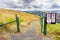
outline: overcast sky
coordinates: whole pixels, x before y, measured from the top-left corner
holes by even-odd
[[[60,0],[0,0],[0,8],[11,8],[18,9],[27,10],[31,9],[32,10],[36,10],[49,11],[55,11],[53,10],[57,11],[56,10],[60,11]]]

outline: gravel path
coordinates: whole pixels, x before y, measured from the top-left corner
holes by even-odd
[[[11,40],[45,40],[43,38],[37,35],[36,28],[36,24],[40,22],[38,21],[34,21],[36,22],[32,22],[27,30],[23,33],[16,35],[18,34],[11,34]]]

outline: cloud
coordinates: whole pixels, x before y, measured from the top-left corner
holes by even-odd
[[[23,10],[26,11],[24,10],[29,11],[34,10],[47,11],[51,11],[60,10],[60,0],[0,0],[0,8],[11,8],[17,10]]]
[[[8,8],[11,7],[6,5],[8,4],[3,3],[0,1],[0,8]]]

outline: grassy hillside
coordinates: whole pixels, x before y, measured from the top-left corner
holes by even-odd
[[[32,22],[36,20],[38,20],[39,22],[40,18],[40,17],[36,15],[30,14],[25,12],[21,12],[12,10],[0,9],[0,24],[3,24],[17,19],[14,18],[16,18],[15,15],[19,15],[18,16],[20,20],[18,21],[20,21],[21,31],[23,32],[24,29]],[[17,30],[16,27],[16,23],[14,21],[14,23],[3,25],[6,26],[13,30],[14,28],[15,32]]]
[[[39,16],[31,14],[24,12],[17,12],[19,11],[10,10],[0,9],[0,20],[1,18],[0,22],[1,24],[3,19],[3,23],[8,22],[12,20],[15,20],[15,15],[17,14],[21,20],[22,19],[24,21],[28,22],[36,20],[39,20]]]

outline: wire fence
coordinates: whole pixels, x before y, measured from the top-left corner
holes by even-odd
[[[16,19],[12,21],[2,24],[0,24],[0,28],[1,27],[7,24],[12,24],[10,23],[16,22],[17,27],[17,31],[20,32],[20,27],[19,29],[20,25],[19,18],[16,14]]]
[[[15,20],[2,24],[0,24],[0,27],[6,25],[6,24],[10,24],[16,21],[17,20]]]

